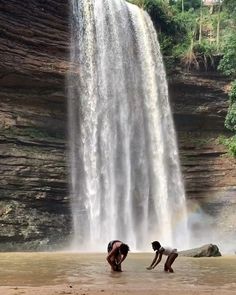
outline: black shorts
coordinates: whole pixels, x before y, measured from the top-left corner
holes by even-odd
[[[111,241],[108,243],[107,250],[108,253],[112,250],[114,243],[119,242],[121,241],[118,240],[115,240]]]

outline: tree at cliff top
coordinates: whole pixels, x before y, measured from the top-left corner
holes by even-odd
[[[223,4],[224,4],[224,8],[228,17],[227,22],[226,20],[227,30],[225,30],[224,45],[222,49],[224,55],[223,56],[222,60],[220,61],[219,68],[223,73],[229,76],[236,78],[236,9],[235,0],[225,0]]]
[[[227,36],[233,19],[232,10],[234,0],[220,0],[216,1],[211,5],[205,5],[206,1],[200,0],[129,0],[133,3],[138,5],[147,11],[150,15],[158,32],[159,39],[161,44],[162,53],[166,57],[165,60],[169,60],[176,61],[171,66],[182,65],[187,69],[202,70],[217,69],[217,65],[219,58],[224,54],[223,50],[227,41]]]

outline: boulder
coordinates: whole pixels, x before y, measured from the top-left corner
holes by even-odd
[[[222,256],[217,245],[211,244],[207,244],[200,247],[187,250],[179,252],[180,256],[193,257],[213,257]]]

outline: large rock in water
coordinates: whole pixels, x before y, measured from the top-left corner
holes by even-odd
[[[222,256],[217,245],[211,244],[207,244],[202,246],[201,247],[179,252],[180,256],[193,257],[213,257]]]

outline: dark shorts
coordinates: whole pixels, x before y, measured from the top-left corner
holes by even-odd
[[[108,253],[112,250],[114,243],[119,242],[121,241],[118,240],[115,240],[111,241],[108,243],[107,250]]]

